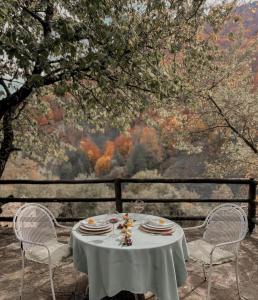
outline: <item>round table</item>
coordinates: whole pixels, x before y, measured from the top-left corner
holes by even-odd
[[[87,273],[89,278],[89,300],[99,300],[106,296],[111,297],[123,290],[137,294],[141,294],[151,290],[160,300],[179,300],[177,287],[183,284],[186,279],[187,274],[185,262],[188,258],[188,254],[185,237],[183,230],[178,224],[174,223],[175,226],[173,235],[169,236],[154,235],[140,231],[138,227],[141,221],[137,221],[132,229],[132,233],[133,245],[128,247],[120,245],[118,238],[120,230],[116,229],[117,237],[112,237],[111,234],[100,236],[88,236],[82,235],[75,230],[79,225],[79,222],[74,226],[70,240],[70,244],[73,249],[73,257],[75,268],[81,272]],[[146,215],[138,215],[136,219],[155,218],[154,216]],[[94,217],[94,219],[104,219],[104,215]]]

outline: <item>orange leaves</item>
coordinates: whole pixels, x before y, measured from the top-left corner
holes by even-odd
[[[177,139],[175,134],[182,130],[182,125],[181,121],[178,120],[176,116],[171,116],[165,118],[160,121],[160,131],[163,144],[163,146],[166,145],[166,147],[169,151],[173,151],[175,150],[175,146],[177,143]]]
[[[53,122],[58,122],[62,120],[63,118],[63,110],[59,108],[56,108],[52,109],[45,115],[40,116],[36,118],[38,126],[45,126],[51,124],[53,124]]]
[[[115,149],[115,145],[113,141],[107,141],[105,144],[105,149],[104,154],[100,157],[97,160],[94,168],[96,175],[100,175],[105,174],[109,171],[111,167],[111,163],[112,159]]]
[[[37,124],[40,126],[43,126],[48,125],[49,122],[48,121],[47,117],[44,115],[39,117],[35,120],[37,120]]]
[[[163,152],[156,129],[148,127],[135,126],[126,134],[121,134],[113,140],[107,140],[102,151],[98,147],[88,136],[80,140],[80,148],[84,151],[91,161],[95,172],[97,176],[100,176],[108,174],[112,168],[113,160],[117,164],[115,155],[116,151],[120,154],[125,161],[129,158],[135,145],[139,144],[143,145],[146,150],[153,158],[157,162],[161,161],[163,156]]]
[[[48,112],[43,115],[40,115],[36,116],[36,120],[38,125],[40,126],[44,126],[53,124],[54,122],[58,122],[63,120],[64,114],[63,109],[56,104],[55,99],[55,95],[51,94],[48,94],[41,97],[41,101],[47,103],[49,108]]]
[[[207,38],[207,33],[204,32],[206,31],[200,31],[196,34],[198,35],[196,36],[198,41],[205,41]]]
[[[48,94],[43,96],[42,95],[41,100],[44,102],[48,102],[49,103],[53,102],[53,101],[55,98],[56,97],[52,94]]]
[[[81,139],[80,143],[80,147],[85,153],[88,156],[94,167],[95,172],[97,175],[101,175],[107,173],[110,169],[111,165],[111,161],[115,150],[115,145],[113,141],[107,141],[105,145],[104,154],[102,155],[101,151],[97,145],[88,137],[85,137]]]
[[[188,117],[187,124],[187,128],[188,126],[189,130],[194,131],[202,131],[206,129],[207,127],[203,121],[200,117],[201,116],[195,115],[189,115]]]
[[[143,144],[146,148],[149,151],[154,155],[158,161],[161,161],[162,157],[162,146],[161,146],[157,135],[157,131],[153,128],[148,127],[144,127],[142,130],[140,138],[140,144]]]
[[[174,116],[166,118],[160,125],[162,133],[170,132],[175,130],[176,129],[180,126],[179,122],[175,116]]]
[[[63,110],[61,108],[55,107],[56,108],[52,108],[50,112],[47,115],[48,119],[51,120],[52,120],[56,122],[61,121],[63,118]]]
[[[118,136],[115,141],[115,146],[121,155],[124,157],[128,156],[128,155],[131,150],[133,145],[131,137],[130,137],[122,134]]]
[[[96,175],[100,176],[99,175],[107,173],[110,169],[111,165],[111,157],[106,155],[102,155],[97,161],[94,168]]]
[[[140,139],[140,143],[143,144],[147,144],[151,142],[151,138],[152,139],[156,137],[156,130],[154,128],[144,127],[141,133]]]
[[[105,150],[104,155],[105,155],[112,158],[113,155],[115,150],[115,145],[113,141],[107,141],[105,144]]]
[[[82,138],[80,142],[80,147],[86,154],[89,158],[92,163],[94,163],[100,158],[101,154],[101,152],[97,145],[89,138]]]

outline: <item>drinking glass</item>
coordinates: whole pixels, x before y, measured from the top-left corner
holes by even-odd
[[[111,213],[109,216],[109,224],[110,222],[113,226],[112,233],[112,237],[115,237],[116,236],[114,231],[115,227],[115,224],[118,223],[119,219],[119,215],[118,212],[113,212],[115,213]]]
[[[141,214],[144,210],[144,201],[142,200],[136,200],[134,203],[135,212],[137,213],[137,217],[139,220],[139,214]]]

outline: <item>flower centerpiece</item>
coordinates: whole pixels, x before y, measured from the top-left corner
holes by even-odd
[[[128,213],[123,216],[123,223],[121,223],[118,225],[118,229],[121,229],[121,244],[124,246],[131,246],[133,241],[132,240],[132,233],[130,228],[134,226],[133,224],[133,220],[129,217]]]

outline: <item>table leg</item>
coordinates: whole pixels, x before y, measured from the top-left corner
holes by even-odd
[[[101,300],[135,300],[135,294],[132,293],[127,291],[123,291],[119,293],[113,297],[106,297]]]

